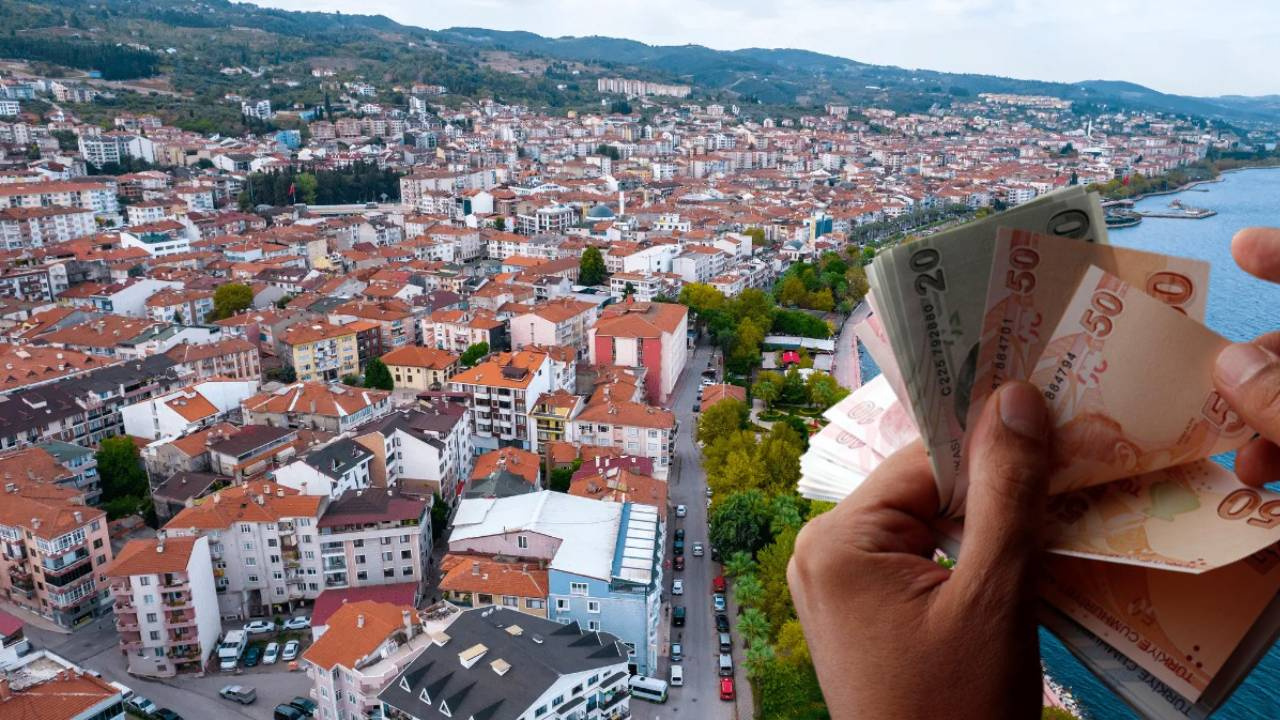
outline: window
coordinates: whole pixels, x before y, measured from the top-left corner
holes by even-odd
[[[142,586],[149,586],[151,583],[151,576],[141,576],[139,579],[139,584]]]
[[[403,566],[401,569],[402,576],[412,576],[414,572],[413,566]]]
[[[158,622],[158,617],[157,613],[146,613],[146,621],[149,623],[153,623]]]
[[[245,565],[251,567],[256,566],[256,558],[251,557],[244,558]]]
[[[255,548],[255,544],[252,542],[246,542],[243,544],[246,551],[253,551]]]
[[[103,542],[101,538],[99,538],[94,540],[93,545],[93,549],[99,549],[103,546]]]
[[[562,598],[556,598],[556,610],[559,612],[567,612],[570,608],[570,603],[568,599]]]
[[[353,542],[353,547],[360,548],[364,546],[364,542],[363,539],[355,539]]]
[[[582,582],[570,582],[570,595],[587,596],[589,589],[588,583]]]
[[[274,594],[278,596],[283,596],[285,590],[281,587],[276,587],[274,590]]]
[[[543,609],[545,606],[545,601],[540,599],[526,598],[525,601],[525,605],[526,609]]]
[[[400,543],[405,544],[409,543],[411,536],[407,534],[399,536]]]
[[[355,556],[355,560],[356,564],[362,565],[366,563],[366,557],[363,553]]]
[[[393,541],[393,538],[389,536],[385,536],[380,539],[380,544],[385,546],[386,545],[391,545]]]
[[[588,601],[587,606],[587,612],[592,613],[600,613],[600,603],[597,601]]]
[[[160,640],[160,635],[159,631],[153,631],[155,630],[149,632],[149,638],[154,641]]]
[[[143,604],[155,604],[155,596],[149,594],[143,595]]]
[[[259,575],[251,574],[247,576],[248,582],[253,583],[259,583]]]
[[[278,543],[277,539],[273,538],[269,538],[267,541],[267,547],[277,547]]]
[[[242,533],[252,533],[252,525],[245,523],[241,523],[238,530]]]
[[[517,544],[518,548],[523,549],[528,549],[528,540],[527,536],[523,535],[519,535],[517,538]]]
[[[90,525],[90,529],[95,532],[99,530],[101,526],[99,520],[93,520]]]
[[[357,576],[357,580],[368,580],[368,573],[365,571],[358,571]]]
[[[382,558],[383,562],[391,562],[394,556],[393,552],[387,551],[382,553]]]
[[[402,560],[412,560],[412,550],[402,550],[400,556]]]
[[[281,561],[281,557],[273,553],[270,557],[270,562],[273,564],[279,564]]]
[[[394,568],[388,567],[389,568],[384,568],[383,572],[384,578],[394,578],[395,574]]]
[[[600,628],[599,622],[595,620],[588,620],[587,623],[587,629],[590,631],[598,631]]]
[[[272,575],[273,579],[278,580],[283,580],[283,573],[278,571],[273,571]]]
[[[518,608],[518,599],[516,596],[504,595],[502,598],[502,605],[505,607]]]

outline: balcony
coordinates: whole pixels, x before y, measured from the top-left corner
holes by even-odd
[[[11,567],[9,571],[10,584],[16,589],[28,593],[34,591],[34,580],[32,574],[28,571],[19,567]]]
[[[197,621],[194,611],[189,612],[169,613],[165,615],[165,627],[171,629],[183,629],[196,627]]]
[[[185,609],[193,607],[193,603],[190,594],[185,592],[175,593],[166,592],[162,595],[165,606],[171,609]]]

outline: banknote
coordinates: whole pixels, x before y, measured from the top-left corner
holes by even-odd
[[[824,456],[835,462],[839,462],[856,471],[866,474],[875,469],[883,460],[885,456],[875,451],[872,447],[857,436],[842,429],[839,425],[830,424],[809,438],[810,448],[820,456]]]
[[[881,374],[858,388],[824,413],[824,417],[836,426],[864,443],[881,456],[886,457],[918,438],[920,434],[907,408],[895,396],[885,375]]]
[[[1072,557],[1049,556],[1041,573],[1040,595],[1053,607],[1107,643],[1183,697],[1195,702],[1227,663],[1280,591],[1280,551],[1273,545],[1230,565],[1197,575],[1111,563],[1100,563]]]
[[[1029,378],[1064,310],[1085,272],[1094,265],[1203,323],[1207,300],[1209,268],[1206,262],[1086,242],[1065,237],[1044,235],[1011,228],[1001,228],[997,235],[987,291],[974,381],[969,408],[968,426],[972,426],[990,394],[1004,382]],[[967,492],[967,472],[961,466],[951,504],[962,510]]]
[[[900,370],[882,321],[874,292],[868,292],[863,302],[854,311],[849,320],[853,324],[854,334],[866,349],[881,371],[898,399],[905,402],[907,397]]]
[[[1047,515],[1048,548],[1051,552],[1106,561],[1196,574],[1224,566],[1280,542],[1280,494],[1244,485],[1232,472],[1209,460],[1202,460],[1051,497]]]
[[[877,255],[867,277],[882,311],[881,319],[899,365],[910,411],[924,433],[945,513],[955,515],[960,509],[952,504],[953,489],[963,461],[963,440],[976,364],[988,281],[998,227],[1009,227],[1097,242],[1105,240],[1105,218],[1097,197],[1077,185],[1045,195],[1005,212],[931,236],[925,237]]]
[[[1212,384],[1212,368],[1218,352],[1230,342],[1198,322],[1094,266],[1088,270],[1066,308],[1029,380],[1045,394],[1055,427],[1049,494],[1055,494],[1186,463],[1238,448],[1252,436],[1251,431],[1218,394]]]

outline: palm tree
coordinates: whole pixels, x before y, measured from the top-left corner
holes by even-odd
[[[738,631],[747,641],[767,641],[771,626],[763,612],[756,608],[749,608],[742,613],[738,621]]]
[[[755,575],[749,573],[736,577],[733,587],[735,603],[742,609],[755,607],[763,599],[764,591],[763,585]]]
[[[746,653],[746,663],[749,676],[755,678],[761,677],[775,657],[773,649],[766,641],[760,640],[751,643]]]
[[[750,574],[754,572],[757,566],[755,561],[747,551],[737,551],[727,558],[723,566],[725,575],[731,577],[737,577],[741,575]]]

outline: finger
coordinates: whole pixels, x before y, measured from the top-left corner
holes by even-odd
[[[1040,547],[1039,535],[1047,493],[1049,417],[1041,393],[1033,386],[1024,382],[1009,382],[999,389],[993,402],[988,402],[974,430],[973,440],[968,450],[970,484],[966,509],[964,534],[955,577],[959,585],[990,582],[998,576],[1010,577],[1018,586]],[[994,582],[994,587],[1011,587],[1004,583]]]
[[[905,553],[924,556],[932,554],[935,544],[928,522],[938,514],[938,500],[932,470],[922,444],[917,442],[900,450],[884,460],[858,489],[830,512],[816,518],[814,522],[826,541],[839,539],[840,544],[866,553]]]
[[[1214,381],[1217,391],[1248,426],[1273,443],[1280,442],[1280,355],[1258,343],[1239,343],[1226,346],[1218,356],[1214,370]]]
[[[1273,282],[1280,282],[1280,229],[1272,228],[1255,227],[1241,230],[1233,237],[1231,247],[1232,255],[1240,267],[1256,277]]]
[[[1238,451],[1235,460],[1235,471],[1241,481],[1255,487],[1280,480],[1280,447],[1267,439],[1259,437],[1253,440]]]

